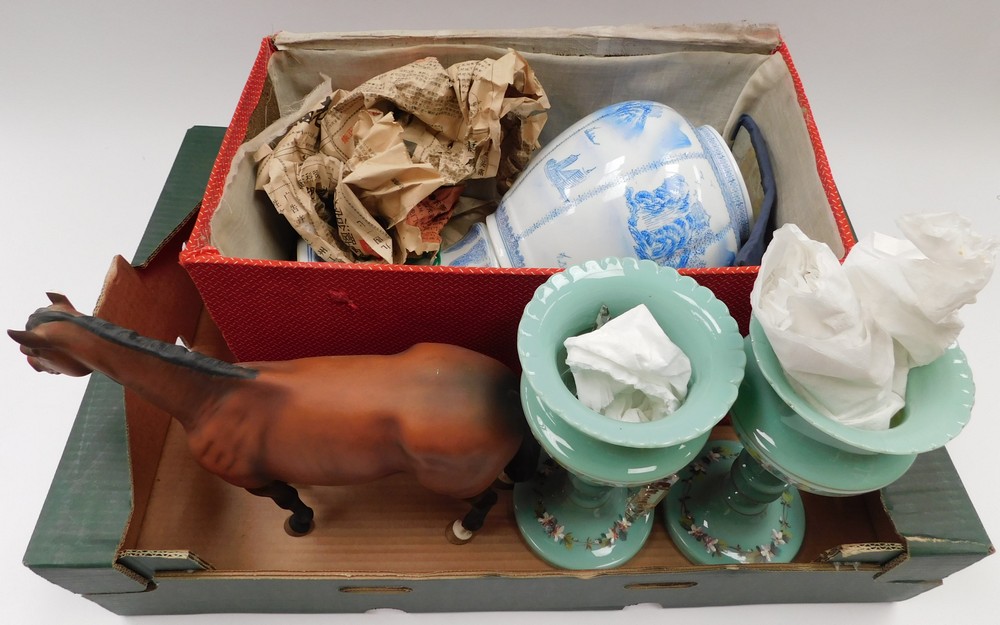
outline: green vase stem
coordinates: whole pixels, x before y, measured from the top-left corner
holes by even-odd
[[[675,545],[691,561],[700,564],[728,562],[746,563],[791,562],[801,545],[805,526],[804,508],[797,491],[769,472],[737,442],[723,440],[710,442],[703,448],[698,460],[681,471],[679,481],[670,491],[664,504],[667,529]]]
[[[568,497],[572,502],[582,508],[593,509],[599,508],[607,502],[612,492],[612,487],[590,481],[577,475],[570,473],[568,476],[571,488]]]
[[[732,509],[742,514],[750,516],[761,514],[769,504],[777,500],[788,487],[785,482],[768,471],[744,448],[733,463],[725,484],[727,502]]]

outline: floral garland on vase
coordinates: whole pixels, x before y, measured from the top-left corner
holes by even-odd
[[[770,562],[779,553],[781,548],[791,537],[788,514],[793,498],[789,491],[784,491],[778,499],[781,509],[778,521],[778,527],[771,530],[771,540],[767,543],[745,548],[739,544],[731,546],[725,541],[708,533],[703,526],[697,522],[686,506],[693,481],[702,478],[706,475],[708,465],[721,460],[732,460],[739,456],[738,452],[728,451],[721,447],[714,447],[687,468],[687,477],[681,479],[684,490],[679,500],[681,511],[680,525],[690,536],[704,545],[707,553],[714,557],[725,555],[736,560],[747,563]]]
[[[651,512],[651,508],[643,503],[654,493],[667,491],[680,478],[675,474],[643,487],[644,494],[631,498],[625,512],[619,515],[609,528],[596,537],[588,537],[579,539],[563,525],[559,523],[557,518],[546,510],[541,495],[542,489],[548,477],[552,474],[556,467],[553,461],[549,458],[540,470],[536,493],[538,497],[535,505],[534,512],[546,535],[569,549],[573,549],[575,545],[582,543],[588,551],[606,548],[620,541],[626,541],[630,527],[636,519]]]

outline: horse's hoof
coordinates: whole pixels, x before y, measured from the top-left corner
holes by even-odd
[[[515,483],[505,472],[502,472],[495,480],[492,485],[492,488],[499,490],[513,490]]]
[[[307,535],[314,529],[315,525],[312,519],[305,523],[295,520],[294,516],[289,516],[284,523],[284,529],[287,534],[293,537],[301,537]]]
[[[475,534],[464,528],[458,519],[446,528],[445,532],[446,538],[452,545],[464,545],[471,541]]]

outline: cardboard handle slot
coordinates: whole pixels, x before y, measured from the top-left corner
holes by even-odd
[[[636,583],[628,584],[623,587],[627,590],[663,590],[684,589],[693,587],[697,585],[697,582],[654,582],[650,583]]]
[[[376,594],[403,594],[412,592],[412,588],[401,586],[346,586],[338,588],[340,592],[347,593]]]

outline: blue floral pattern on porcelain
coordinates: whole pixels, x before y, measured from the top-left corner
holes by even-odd
[[[632,187],[626,187],[625,198],[629,210],[628,229],[634,240],[634,250],[637,258],[651,260],[661,265],[676,267],[694,267],[705,266],[705,257],[710,246],[719,242],[730,232],[731,227],[716,233],[710,226],[710,217],[699,200],[693,196],[683,175],[675,174],[667,177],[659,187],[650,191],[644,190],[637,191]],[[730,264],[735,257],[733,252],[725,264]]]

